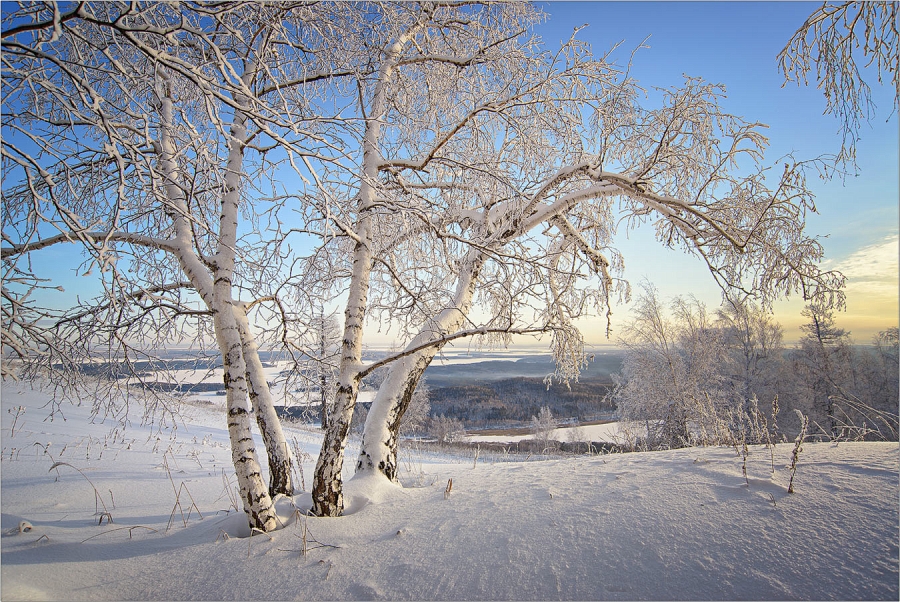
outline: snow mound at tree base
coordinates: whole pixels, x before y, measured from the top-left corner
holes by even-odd
[[[115,426],[89,423],[89,408],[70,408],[64,421],[43,422],[39,410],[47,397],[4,383],[2,394],[2,532],[2,560],[0,583],[2,599],[133,600],[524,599],[898,599],[898,447],[896,443],[805,444],[791,494],[786,494],[792,445],[778,445],[773,458],[764,446],[750,449],[745,479],[740,455],[727,447],[505,463],[421,457],[411,469],[427,472],[431,486],[404,489],[371,476],[345,481],[348,515],[335,519],[291,514],[309,502],[308,494],[284,501],[285,526],[276,532],[242,539],[229,531],[243,516],[230,505],[227,482],[234,486],[224,414],[197,411],[171,439],[135,425],[113,436]],[[312,457],[300,465],[309,478],[321,440],[301,431],[288,431]],[[97,525],[95,490],[114,520]],[[90,481],[71,469],[48,470],[56,460],[76,465]],[[14,431],[8,407],[27,406]],[[17,531],[23,519],[34,529]],[[450,495],[444,494],[449,478],[454,480]]]
[[[389,500],[393,500],[404,495],[404,490],[397,484],[393,483],[382,474],[374,472],[365,472],[355,476],[345,483],[343,492],[345,505],[343,516],[355,514],[371,504],[379,504]]]

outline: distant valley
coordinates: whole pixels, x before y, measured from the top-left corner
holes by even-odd
[[[555,373],[555,365],[550,355],[518,352],[450,353],[437,357],[426,371],[423,380],[430,389],[431,417],[442,416],[459,420],[466,430],[477,430],[527,426],[544,405],[562,422],[583,422],[610,419],[616,409],[606,397],[612,386],[611,375],[621,370],[622,353],[613,349],[594,354],[583,368],[578,381],[566,384],[554,379],[544,380]],[[159,360],[131,362],[99,362],[82,368],[93,375],[116,378],[142,375],[145,387],[190,395],[223,395],[224,389],[221,379],[221,359],[218,355],[186,350],[160,352]],[[287,416],[305,419],[313,418],[306,403],[299,399],[280,410]],[[261,352],[261,358],[274,379],[283,358],[278,353]],[[368,409],[374,389],[364,381],[359,401],[360,408]],[[368,351],[363,361],[372,361],[384,356],[383,351]]]
[[[522,377],[542,379],[554,373],[555,365],[550,355],[532,355],[513,360],[491,360],[462,363],[453,362],[443,365],[436,359],[426,370],[425,377],[432,389],[444,387],[483,383]],[[594,355],[583,369],[579,380],[583,382],[596,381],[611,382],[611,374],[620,372],[622,363],[622,354],[616,351],[605,351]]]

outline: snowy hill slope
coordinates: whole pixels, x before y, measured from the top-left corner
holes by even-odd
[[[786,493],[791,445],[777,446],[773,477],[768,449],[752,448],[749,460],[749,487],[741,473],[741,459],[732,449],[714,448],[506,463],[490,457],[474,462],[409,453],[404,481],[423,485],[404,489],[379,481],[350,480],[346,487],[348,515],[338,519],[294,518],[289,500],[280,501],[286,526],[275,534],[240,538],[242,516],[229,507],[233,482],[223,414],[195,407],[174,436],[135,426],[119,432],[110,425],[88,423],[89,407],[69,408],[64,421],[42,422],[45,394],[5,382],[2,391],[2,561],[0,587],[2,599],[138,600],[501,599],[898,599],[898,445],[882,443],[805,444],[792,495]],[[302,466],[308,487],[320,440],[315,432],[288,430],[306,456]],[[295,503],[302,509],[310,497],[300,494]],[[55,460],[68,463],[50,470]]]

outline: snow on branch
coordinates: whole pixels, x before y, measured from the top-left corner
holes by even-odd
[[[894,2],[823,2],[796,31],[777,57],[779,70],[784,74],[786,84],[792,81],[806,85],[810,71],[815,70],[816,78],[826,100],[826,113],[834,114],[839,119],[842,145],[836,161],[854,164],[861,120],[870,120],[875,114],[870,85],[864,76],[867,69],[874,68],[878,84],[889,77],[894,89],[894,112],[900,108],[900,37],[898,33],[898,4]]]

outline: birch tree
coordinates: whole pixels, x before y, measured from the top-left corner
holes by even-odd
[[[532,416],[531,427],[533,439],[539,443],[541,453],[545,452],[551,448],[551,445],[555,443],[552,438],[553,431],[556,427],[556,421],[553,417],[549,407],[543,406],[538,415]]]
[[[778,393],[778,379],[783,361],[784,348],[782,342],[783,334],[781,326],[773,319],[772,315],[749,300],[726,299],[717,314],[716,327],[723,330],[724,343],[728,352],[728,366],[722,369],[730,372],[729,379],[737,397],[742,400],[742,411],[749,416],[753,400],[765,401],[770,405]],[[727,358],[721,358],[724,365]]]
[[[340,512],[340,472],[347,430],[361,377],[390,362],[400,365],[378,390],[390,399],[375,402],[365,429],[383,428],[376,445],[383,446],[376,461],[360,460],[363,466],[375,466],[395,478],[397,430],[419,377],[436,353],[449,339],[476,335],[550,331],[545,323],[518,326],[502,315],[478,326],[467,321],[478,278],[494,280],[489,294],[502,304],[535,282],[539,270],[507,275],[499,258],[507,255],[504,244],[527,245],[521,237],[543,220],[534,218],[520,224],[523,206],[508,199],[519,188],[506,181],[515,168],[496,173],[490,171],[501,161],[526,159],[525,155],[566,137],[566,149],[581,142],[568,133],[564,120],[582,107],[580,78],[609,77],[606,64],[586,58],[574,40],[556,53],[535,51],[535,41],[516,30],[540,17],[530,6],[517,4],[483,7],[477,4],[380,5],[383,43],[369,52],[381,60],[359,84],[362,102],[358,188],[342,196],[358,199],[352,218],[337,227],[354,246],[339,389],[332,424],[319,458],[313,511],[331,516]],[[367,314],[372,317],[388,316],[397,329],[414,340],[403,351],[374,365],[361,367],[362,323]],[[556,102],[565,106],[561,113],[545,119],[540,111]],[[472,243],[460,234],[467,229],[480,238]],[[331,177],[332,187],[340,189],[338,178]]]
[[[810,321],[801,327],[805,334],[794,359],[795,372],[801,384],[803,401],[824,434],[831,439],[837,437],[839,432],[839,418],[836,408],[836,401],[840,398],[846,398],[852,395],[855,369],[848,332],[836,326],[832,311],[825,307],[811,303],[802,313]]]
[[[524,5],[481,6],[467,3],[410,5],[399,3],[373,6],[376,15],[362,24],[369,61],[368,70],[358,73],[355,84],[359,92],[356,170],[351,189],[341,194],[356,201],[347,217],[334,216],[334,225],[352,246],[342,349],[335,405],[316,468],[312,512],[324,516],[337,516],[343,509],[341,473],[346,442],[361,379],[380,365],[362,366],[363,327],[369,307],[369,296],[376,258],[389,280],[397,282],[388,249],[431,228],[430,198],[403,195],[403,185],[393,173],[403,168],[392,159],[404,161],[420,148],[432,147],[436,151],[468,136],[477,117],[515,102],[512,95],[485,94],[485,76],[469,77],[482,63],[512,62],[509,25],[530,19],[531,8]],[[410,291],[408,308],[392,314],[402,325],[405,315],[415,314],[421,305],[432,305],[434,297]],[[320,189],[342,189],[341,176],[322,173]],[[468,100],[448,113],[443,110],[454,105],[446,95],[439,105],[434,99],[453,91],[452,98]],[[417,270],[425,282],[441,279],[441,271]],[[427,158],[415,171],[424,172],[430,162]],[[462,285],[462,296],[471,296],[468,285]],[[413,291],[428,290],[418,281]],[[474,253],[469,261],[473,266],[479,262]],[[475,98],[479,104],[473,112],[471,105]],[[447,308],[447,318],[458,312]],[[440,246],[439,240],[427,244]],[[430,126],[418,128],[424,121]]]
[[[726,351],[721,331],[713,326],[711,318],[703,304],[693,299],[677,298],[671,302],[671,317],[652,285],[647,284],[644,291],[635,304],[635,318],[629,323],[623,343],[626,350],[621,379],[616,388],[615,395],[621,418],[635,430],[650,448],[677,448],[697,443],[704,444],[717,443],[724,439],[726,428],[725,418],[736,400],[729,392],[722,364]]]
[[[530,23],[524,16],[531,7],[497,7],[378,5],[376,43],[369,42],[369,71],[357,78],[359,129],[354,186],[325,170],[319,176],[322,206],[331,198],[353,198],[352,212],[329,222],[353,249],[339,391],[332,423],[317,465],[314,513],[338,515],[342,504],[340,478],[346,434],[361,377],[388,362],[392,367],[368,415],[358,469],[395,478],[398,421],[423,371],[445,343],[466,337],[491,335],[502,341],[514,333],[549,333],[561,378],[574,378],[584,357],[576,319],[593,314],[609,315],[610,295],[628,293],[627,283],[620,279],[623,262],[612,243],[617,230],[655,219],[659,242],[699,256],[723,290],[757,294],[764,303],[791,292],[840,306],[842,276],[816,267],[823,248],[803,233],[803,215],[816,209],[804,176],[824,163],[788,160],[765,165],[762,126],[729,114],[720,107],[724,89],[690,77],[682,87],[663,90],[661,107],[641,108],[636,83],[605,57],[597,58],[575,36],[558,51],[545,50],[536,39],[509,28],[509,23]],[[361,361],[363,321],[388,315],[407,345],[404,351],[365,367]],[[474,306],[488,315],[478,324],[470,317]]]
[[[265,295],[245,304],[234,299],[233,290],[261,291],[241,270],[258,271],[257,254],[246,251],[265,213],[277,223],[279,189],[263,187],[282,163],[299,154],[320,154],[328,136],[306,110],[316,82],[333,72],[326,52],[314,53],[303,44],[320,42],[323,30],[307,23],[338,27],[337,21],[320,20],[304,6],[291,4],[251,5],[188,5],[77,4],[65,13],[54,3],[23,5],[5,14],[3,38],[4,100],[4,261],[12,262],[51,245],[79,241],[89,254],[85,265],[96,267],[104,277],[106,302],[57,322],[63,329],[55,340],[66,340],[65,326],[84,324],[83,317],[105,326],[109,348],[134,351],[126,336],[147,331],[132,327],[156,312],[165,326],[183,325],[183,316],[202,316],[215,336],[224,366],[229,433],[245,511],[255,529],[270,530],[276,526],[270,493],[291,493],[290,458],[262,371],[255,340],[246,313],[254,304],[267,300]],[[269,454],[270,488],[263,484],[250,429],[251,401]],[[262,273],[278,273],[284,235],[277,229]],[[266,210],[247,207],[253,197],[274,199]]]
[[[778,296],[796,294],[837,305],[843,304],[841,274],[818,269],[823,247],[803,232],[803,215],[816,209],[805,181],[807,171],[824,168],[824,162],[787,160],[770,166],[763,163],[767,141],[760,131],[763,126],[726,113],[719,104],[725,89],[688,77],[683,87],[664,90],[662,107],[641,108],[635,83],[605,57],[595,59],[589,49],[574,38],[559,52],[531,55],[545,68],[538,83],[519,74],[509,79],[541,92],[517,99],[515,110],[495,110],[481,127],[497,129],[479,136],[482,147],[457,149],[449,145],[423,149],[416,158],[391,161],[400,189],[423,197],[428,188],[441,192],[428,208],[435,238],[447,241],[438,250],[459,246],[445,288],[448,301],[411,323],[409,345],[392,367],[370,410],[357,470],[376,470],[395,479],[397,432],[395,427],[416,381],[445,342],[482,333],[549,332],[561,379],[575,378],[584,359],[582,338],[575,321],[592,314],[610,318],[611,296],[628,297],[628,283],[621,278],[625,262],[614,246],[615,235],[652,219],[661,244],[693,254],[703,261],[720,287],[731,294],[754,294],[765,306]],[[410,269],[406,281],[393,263],[390,274],[411,307],[417,290],[435,290],[417,280],[420,270]],[[474,304],[489,317],[480,325],[468,316]],[[434,257],[411,245],[406,258]],[[427,166],[427,177],[415,172]]]

